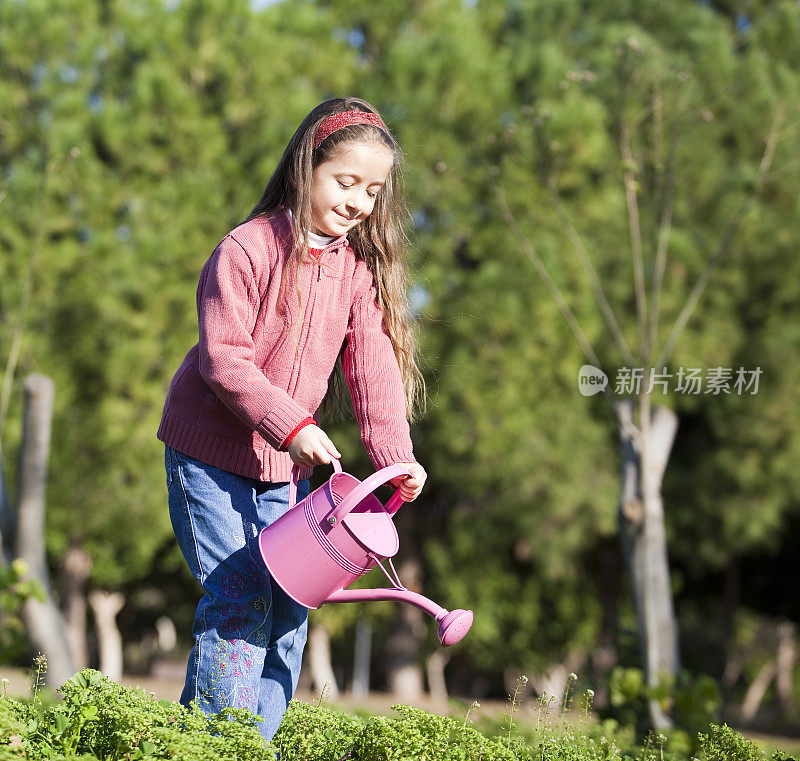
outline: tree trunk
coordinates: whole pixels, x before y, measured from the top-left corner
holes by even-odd
[[[621,496],[619,514],[620,535],[632,582],[646,682],[650,686],[657,684],[661,672],[675,676],[679,670],[678,633],[671,591],[661,490],[663,476],[677,429],[677,418],[668,408],[660,407],[651,412],[648,395],[644,394],[639,398],[641,428],[637,431],[633,424],[633,407],[630,399],[615,404],[619,424],[623,458]],[[654,699],[649,704],[651,722],[656,729],[670,728],[673,723]]]
[[[176,627],[172,619],[167,616],[162,615],[157,619],[155,624],[156,634],[157,651],[162,654],[168,654],[173,652],[177,645],[178,640]]]
[[[739,603],[741,581],[740,576],[740,563],[738,557],[733,557],[725,568],[723,602],[723,632],[722,636],[724,665],[721,686],[723,703],[727,703],[732,689],[740,674],[743,666],[743,660],[735,655],[734,641],[736,613]]]
[[[22,441],[20,453],[17,546],[17,555],[26,562],[30,575],[40,583],[46,592],[45,602],[30,598],[23,604],[22,615],[33,648],[43,653],[47,659],[46,684],[57,688],[75,672],[75,665],[65,632],[65,621],[53,598],[45,555],[44,538],[46,486],[54,392],[54,383],[44,375],[34,374],[26,377]]]
[[[433,651],[426,661],[426,667],[429,691],[432,701],[438,705],[446,706],[448,698],[448,693],[446,680],[444,670],[451,657],[450,653],[447,649],[439,647]]]
[[[533,672],[531,676],[531,684],[535,692],[542,700],[548,711],[560,707],[568,684],[570,671],[566,665],[561,663],[550,663],[542,673]],[[510,691],[507,683],[506,683],[507,692],[513,691],[513,686]]]
[[[562,707],[565,695],[570,699],[568,689],[572,684],[571,675],[580,669],[585,660],[585,656],[580,653],[569,653],[563,662],[551,662],[542,673],[532,672],[530,679],[531,685],[538,696],[545,700],[545,710],[549,711]],[[520,687],[515,678],[514,684],[510,682],[510,675],[506,673],[505,678],[506,689],[509,694]]]
[[[99,670],[112,680],[117,681],[121,679],[123,671],[123,643],[121,634],[116,622],[116,617],[124,605],[124,595],[120,592],[108,592],[100,590],[92,590],[89,594],[89,601],[94,614],[99,650]]]
[[[777,671],[776,682],[779,706],[782,714],[786,719],[794,715],[796,706],[793,696],[793,679],[796,661],[798,656],[797,651],[797,625],[790,621],[784,621],[778,624],[777,630],[778,640],[776,658]]]
[[[423,673],[420,663],[420,646],[426,632],[425,614],[414,606],[398,603],[395,616],[393,631],[386,644],[386,656],[388,687],[390,692],[398,701],[411,704],[419,702],[424,695],[424,684]],[[407,558],[401,563],[398,573],[405,586],[412,591],[421,591],[421,564],[416,558]]]
[[[353,678],[351,691],[354,698],[365,698],[369,694],[372,626],[368,618],[359,619],[356,628],[354,650],[354,659]]]
[[[769,685],[778,673],[777,658],[771,658],[762,667],[748,688],[741,709],[741,719],[748,724],[754,719],[760,707]]]
[[[14,512],[12,511],[5,476],[2,453],[2,448],[0,445],[0,564],[9,565],[13,559],[12,551],[16,543],[15,539],[16,529]]]
[[[617,628],[618,608],[621,591],[622,569],[623,561],[618,542],[613,538],[600,540],[597,551],[597,580],[602,612],[600,631],[596,646],[590,656],[592,682],[596,685],[593,705],[598,708],[605,708],[609,705],[608,676],[619,660],[615,640]]]
[[[68,549],[64,557],[62,566],[63,586],[63,609],[66,622],[66,634],[74,657],[76,668],[80,669],[88,666],[87,621],[86,591],[91,565],[91,558],[79,545],[73,544]]]
[[[337,683],[332,664],[330,645],[330,634],[328,628],[323,624],[315,624],[310,627],[307,652],[312,681],[312,688],[331,699],[336,699],[339,695]]]

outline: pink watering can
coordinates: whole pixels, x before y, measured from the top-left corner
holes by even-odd
[[[438,635],[442,645],[449,646],[459,642],[469,630],[473,621],[473,611],[457,609],[450,612],[420,594],[409,590],[402,585],[391,561],[399,547],[398,535],[391,517],[403,503],[398,489],[384,506],[371,492],[396,477],[409,474],[405,466],[395,465],[383,468],[362,482],[342,470],[338,460],[333,459],[334,475],[297,505],[296,500],[297,467],[293,467],[288,512],[270,526],[260,531],[259,544],[262,557],[272,577],[293,600],[310,609],[316,609],[325,603],[363,601],[398,600],[414,605],[433,617],[439,625]],[[344,589],[377,564],[392,584],[388,589]],[[381,563],[388,560],[393,576],[389,575]]]

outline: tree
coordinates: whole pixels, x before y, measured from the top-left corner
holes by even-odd
[[[603,549],[614,532],[611,492],[616,456],[598,463],[596,452],[611,447],[610,431],[621,430],[624,468],[620,518],[632,559],[644,547],[633,525],[647,502],[648,532],[660,552],[659,595],[668,626],[642,614],[642,629],[668,634],[659,651],[650,647],[650,683],[661,666],[677,670],[677,643],[665,538],[692,521],[692,509],[676,500],[665,523],[659,518],[661,482],[676,424],[670,405],[653,412],[649,395],[604,410],[594,398],[591,425],[574,399],[575,375],[587,346],[612,378],[625,367],[640,367],[647,384],[650,368],[686,366],[731,366],[748,330],[735,317],[754,300],[741,266],[745,251],[752,262],[768,260],[756,215],[772,207],[775,182],[769,166],[786,167],[793,145],[781,128],[781,103],[793,103],[795,82],[787,67],[772,66],[754,36],[745,50],[721,17],[690,2],[671,8],[622,2],[589,9],[568,3],[415,4],[398,23],[399,8],[332,2],[368,65],[367,91],[388,114],[397,113],[400,138],[409,151],[409,185],[422,268],[417,296],[430,357],[431,418],[418,431],[417,450],[431,473],[425,501],[434,505],[419,531],[401,539],[427,548],[426,587],[447,597],[469,596],[476,602],[477,622],[463,649],[475,663],[501,668],[488,644],[502,638],[508,648],[503,655],[546,671],[553,656],[565,663],[614,631],[615,593],[598,595],[572,567],[603,566],[601,589],[615,589],[615,562]],[[545,278],[551,276],[586,340],[572,346],[546,288],[521,275],[520,267],[538,258]],[[659,437],[656,473],[645,490],[638,481],[642,463],[631,443]],[[684,483],[706,465],[719,478],[719,465],[681,451],[680,478]],[[666,401],[685,418],[702,406],[702,398],[676,395]],[[731,528],[737,525],[706,480],[702,497]],[[714,411],[735,426],[733,397]],[[756,462],[769,459],[741,429]],[[633,588],[642,586],[641,563],[633,566]],[[788,508],[775,485],[777,515]],[[711,528],[703,548],[720,547]],[[754,526],[768,527],[748,509],[747,520]],[[773,33],[789,24],[771,18]],[[555,609],[561,627],[550,625]],[[629,411],[631,426],[619,419]]]
[[[1,559],[4,582],[10,579],[15,589],[9,597],[20,605],[20,618],[24,623],[31,645],[47,658],[46,681],[52,687],[58,686],[74,672],[74,661],[71,649],[64,632],[64,621],[52,594],[44,547],[44,531],[47,478],[54,390],[52,380],[42,374],[31,374],[26,378],[23,434],[20,450],[19,494],[16,511],[2,528],[2,545],[5,551]],[[4,491],[0,496],[9,509],[7,496]],[[15,613],[12,605],[12,610],[4,612],[4,616]],[[4,629],[9,628],[9,621],[3,621]],[[9,563],[11,557],[17,558]]]
[[[331,37],[331,19],[308,7],[288,17],[276,11],[255,14],[248,2],[197,1],[169,7],[154,0],[122,4],[62,2],[57,9],[37,0],[0,7],[0,39],[4,66],[0,92],[3,113],[1,237],[4,250],[0,280],[0,345],[3,373],[0,436],[8,452],[20,441],[18,378],[36,367],[48,369],[59,389],[55,408],[47,550],[54,563],[75,546],[92,557],[90,586],[111,592],[133,583],[148,584],[153,561],[172,536],[163,487],[162,455],[155,434],[169,379],[196,336],[194,294],[201,265],[227,230],[250,213],[293,128],[326,91],[345,89],[355,67],[349,46]],[[322,55],[308,56],[307,40],[326,35],[332,42]]]
[[[91,590],[135,592],[119,619],[132,623],[147,593],[187,620],[192,610],[167,518],[156,427],[169,379],[195,337],[194,292],[200,267],[219,239],[251,209],[294,127],[320,98],[354,92],[379,106],[407,152],[407,190],[413,209],[414,306],[428,362],[429,416],[413,430],[415,450],[431,476],[421,501],[400,512],[401,557],[420,570],[424,592],[445,604],[475,607],[477,621],[446,667],[453,688],[497,693],[496,676],[526,671],[543,690],[591,658],[596,677],[626,653],[615,635],[620,584],[613,542],[620,453],[617,408],[575,394],[576,369],[586,360],[542,279],[530,271],[529,241],[609,376],[638,363],[647,344],[652,366],[688,295],[729,230],[735,230],[676,343],[672,367],[763,367],[763,384],[756,397],[676,395],[666,401],[682,421],[663,484],[671,567],[695,578],[711,569],[734,569],[753,548],[777,544],[795,491],[797,365],[791,350],[797,278],[786,277],[799,241],[789,221],[797,214],[794,113],[797,96],[797,7],[792,1],[747,5],[748,25],[695,4],[508,2],[288,0],[255,14],[248,2],[139,0],[123,3],[0,3],[2,139],[0,149],[0,332],[0,441],[13,452],[21,440],[21,376],[43,369],[57,381],[46,549],[53,565],[75,549],[92,556]],[[361,614],[373,619],[377,640],[402,639],[387,679],[411,665],[421,685],[423,663],[436,647],[432,632],[385,605],[326,607],[315,620],[330,631],[334,659],[351,650],[348,634]],[[367,474],[369,467],[351,421],[329,427],[352,472]],[[780,103],[788,104],[770,172],[757,172]],[[583,266],[593,265],[609,306],[599,310]],[[637,453],[628,448],[630,485],[636,492]],[[659,261],[664,263],[657,311],[652,296]],[[442,676],[442,659],[431,661],[431,684]],[[633,405],[639,429],[654,416]],[[631,278],[632,248],[641,248],[637,276]],[[6,459],[8,494],[19,476]],[[727,228],[748,196],[751,211]],[[607,330],[610,309],[619,328]]]
[[[429,392],[429,415],[414,432],[416,453],[430,474],[422,499],[399,514],[402,556],[418,551],[424,562],[422,583],[427,594],[448,604],[475,608],[476,623],[447,668],[455,689],[486,689],[469,682],[475,663],[482,671],[532,667],[544,673],[551,666],[592,649],[592,626],[600,620],[595,595],[576,566],[600,534],[612,532],[614,524],[601,496],[611,499],[613,479],[595,469],[594,478],[584,484],[581,477],[595,457],[591,443],[602,447],[607,435],[602,425],[584,425],[582,441],[571,435],[579,415],[567,405],[572,384],[571,358],[577,357],[567,338],[556,333],[557,310],[537,293],[536,284],[520,287],[520,261],[503,236],[504,223],[491,212],[487,158],[497,147],[490,141],[513,100],[508,73],[510,53],[493,44],[483,11],[454,1],[413,4],[330,3],[344,26],[358,43],[368,71],[361,91],[385,113],[407,153],[407,187],[413,210],[417,273],[412,299],[419,313]],[[406,626],[407,661],[419,665],[436,644]],[[536,331],[530,330],[529,300],[535,305]]]
[[[615,403],[623,450],[620,531],[630,568],[648,685],[656,686],[662,671],[674,677],[679,667],[677,633],[668,567],[661,483],[677,425],[675,414],[666,407],[651,408],[652,382],[673,377],[679,339],[685,337],[695,364],[702,353],[697,349],[714,336],[716,325],[733,315],[731,299],[716,297],[700,314],[695,311],[718,264],[730,256],[752,206],[763,197],[779,141],[792,86],[754,51],[744,56],[728,43],[721,21],[707,10],[689,4],[668,9],[647,5],[633,12],[623,3],[605,10],[597,26],[585,24],[579,41],[556,38],[533,56],[540,83],[503,141],[509,150],[502,161],[497,195],[499,207],[561,309],[589,361],[599,368],[639,368],[641,382],[617,383],[614,392],[635,397]],[[560,231],[577,258],[614,343],[589,340],[550,272],[553,265],[517,221],[520,214],[532,217],[530,203],[508,201],[502,187],[523,182],[526,176],[540,187],[549,211],[533,213],[541,227],[535,238],[543,239],[542,226]],[[738,100],[767,110],[770,119],[731,140],[730,130],[742,127],[720,108],[734,91]],[[633,276],[619,277],[620,260],[614,253],[628,249]],[[668,726],[669,720],[651,700],[651,719],[655,726]],[[523,35],[529,18],[523,10],[509,36]],[[570,29],[570,9],[566,3],[559,11],[564,29]],[[605,261],[593,262],[587,251],[605,251]],[[664,323],[673,325],[665,341],[658,332]],[[709,346],[706,356],[718,362],[719,353]],[[682,287],[688,269],[691,287]],[[628,303],[635,317],[625,320]],[[531,88],[520,76],[520,88]],[[613,347],[620,359],[609,359]]]

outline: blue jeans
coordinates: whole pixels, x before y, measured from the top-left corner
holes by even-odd
[[[185,685],[179,702],[187,706],[194,699],[205,713],[216,713],[226,707],[247,708],[264,719],[256,725],[268,741],[275,734],[297,685],[307,633],[308,609],[295,602],[272,580],[260,556],[257,541],[259,531],[281,517],[288,509],[288,483],[266,483],[240,476],[199,462],[167,446],[165,456],[170,516],[177,541],[192,573],[206,592],[197,606],[193,627],[194,644],[189,655]],[[298,483],[298,502],[308,494],[309,483],[305,480]]]

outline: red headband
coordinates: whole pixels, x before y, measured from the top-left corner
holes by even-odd
[[[350,125],[366,123],[371,124],[377,127],[388,134],[388,131],[383,122],[377,114],[360,111],[349,110],[331,115],[324,119],[318,127],[314,137],[314,148],[317,148],[320,143],[333,132]]]

